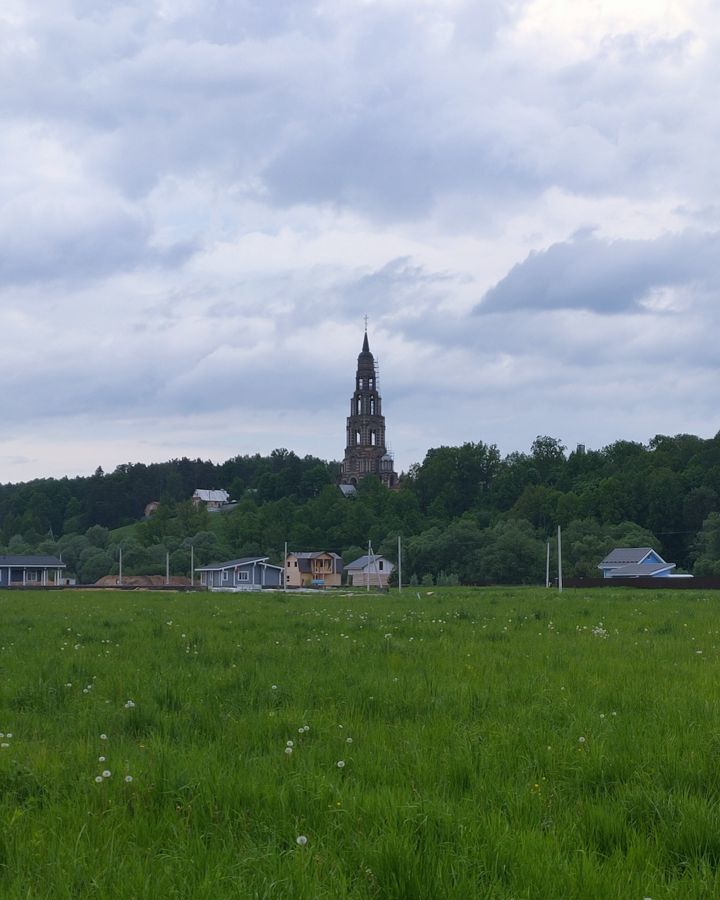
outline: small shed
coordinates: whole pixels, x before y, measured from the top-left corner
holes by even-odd
[[[31,555],[9,555],[0,557],[0,587],[34,586],[34,587],[57,586],[63,583],[62,573],[66,566],[61,560],[53,556]]]
[[[195,568],[195,572],[199,573],[201,585],[216,591],[258,591],[264,588],[276,588],[282,586],[283,567],[268,563],[269,557],[246,557]]]

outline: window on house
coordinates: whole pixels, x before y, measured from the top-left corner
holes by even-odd
[[[38,582],[38,572],[35,570],[31,570],[27,572],[27,576],[26,580],[32,582]]]
[[[382,560],[378,562],[378,567],[381,572],[383,569],[383,562]]]
[[[249,573],[246,571],[237,572],[237,581],[241,582],[245,582],[249,581]]]
[[[229,579],[229,571],[227,570],[223,570],[222,576],[222,580],[224,581],[228,581]]]

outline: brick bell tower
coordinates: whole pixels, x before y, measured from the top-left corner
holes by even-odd
[[[382,413],[382,403],[378,388],[378,371],[373,355],[370,351],[366,327],[362,349],[358,357],[355,391],[351,399],[350,415],[347,419],[347,431],[345,454],[339,483],[356,486],[366,475],[376,475],[387,488],[397,488],[398,477],[395,471],[393,457],[387,452],[385,434],[385,419]]]

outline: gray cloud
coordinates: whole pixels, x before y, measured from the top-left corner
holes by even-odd
[[[475,312],[482,313],[524,309],[587,309],[605,313],[616,313],[636,307],[659,288],[693,287],[706,289],[718,283],[717,263],[720,253],[720,233],[704,233],[688,232],[665,235],[654,240],[626,240],[608,241],[583,231],[572,240],[551,245],[547,250],[532,253],[485,294]]]

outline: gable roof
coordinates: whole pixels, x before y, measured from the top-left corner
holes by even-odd
[[[649,547],[641,547],[639,548],[615,548],[599,563],[598,568],[615,568],[621,566],[633,564],[642,564],[652,553],[661,563],[665,562],[656,551]]]
[[[645,563],[633,564],[617,567],[613,567],[611,571],[607,573],[608,577],[642,577],[655,576],[675,568],[676,563],[663,563]]]
[[[195,571],[217,571],[229,568],[235,568],[259,563],[270,568],[276,568],[280,570],[282,567],[273,565],[266,562],[270,557],[251,557],[241,558],[223,562],[219,562],[195,568]]]
[[[215,490],[196,489],[192,496],[205,502],[219,502],[224,503],[228,501],[229,497],[228,492],[223,489]]]
[[[330,557],[335,562],[334,569],[334,574],[342,574],[342,560],[339,554],[331,551],[313,551],[307,552],[305,551],[297,552],[289,551],[288,558],[293,557],[297,559],[299,571],[305,574],[311,572],[310,560],[326,557]],[[339,571],[337,564],[339,561]]]
[[[49,568],[67,567],[61,560],[56,557],[47,555],[5,555],[0,557],[0,566],[40,568],[46,567]]]
[[[371,566],[376,564],[381,561],[390,565],[393,565],[380,554],[376,554],[371,557],[369,555],[365,555],[348,564],[345,570],[347,573],[351,569],[364,569],[369,565]]]

